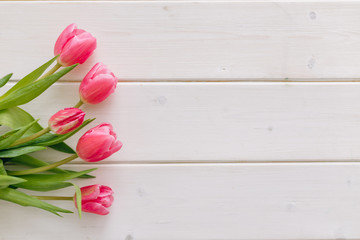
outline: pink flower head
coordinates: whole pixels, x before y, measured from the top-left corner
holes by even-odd
[[[77,108],[66,108],[64,109],[59,111],[55,114],[49,119],[48,124],[50,129],[57,134],[65,134],[72,131],[78,127],[83,123],[85,115],[85,113],[81,110]]]
[[[96,48],[96,39],[89,33],[82,29],[78,29],[76,24],[72,24],[65,28],[65,29],[60,35],[57,40],[54,47],[54,55],[61,55],[58,59],[59,64],[65,66],[69,66],[78,63],[82,64],[88,59]]]
[[[107,215],[109,212],[108,208],[112,205],[114,199],[113,196],[113,192],[111,188],[107,186],[96,184],[97,185],[92,185],[84,187],[81,188],[82,198],[82,211],[87,212],[93,213],[101,215]],[[76,200],[76,194],[74,197],[75,206],[77,207]]]
[[[114,92],[117,84],[118,79],[115,76],[103,63],[97,63],[88,73],[84,78],[80,85],[79,92],[81,100],[85,103],[96,104],[101,102],[105,100],[110,94]]]
[[[110,156],[114,153],[120,150],[123,144],[118,140],[117,141],[116,135],[113,131],[112,125],[108,123],[103,123],[87,131],[79,140],[77,144],[76,151],[79,157],[85,161],[90,162],[95,162],[100,161]]]

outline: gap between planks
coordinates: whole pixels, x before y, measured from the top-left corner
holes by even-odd
[[[346,78],[342,79],[338,78],[334,79],[329,79],[315,78],[311,80],[303,78],[283,79],[274,79],[268,78],[258,79],[253,79],[164,79],[158,80],[154,79],[146,80],[141,79],[127,80],[122,79],[117,82],[122,83],[158,83],[188,83],[186,82],[193,83],[199,82],[202,83],[224,83],[228,82],[233,83],[239,82],[240,83],[254,83],[252,82],[261,83],[299,83],[297,82],[304,83],[347,83],[347,82],[351,83],[356,82],[354,83],[360,82],[360,78],[358,79]],[[83,80],[60,80],[57,82],[72,83],[80,82]],[[11,79],[8,83],[16,83],[21,79]]]
[[[113,166],[120,165],[179,165],[237,165],[242,165],[246,166],[253,165],[303,165],[311,164],[318,165],[330,164],[335,165],[340,164],[360,164],[360,160],[342,160],[344,161],[338,160],[307,160],[285,161],[252,161],[221,161],[219,160],[215,161],[209,160],[211,161],[199,161],[177,160],[172,161],[116,161],[106,162],[108,161],[103,162],[95,163],[95,165]],[[67,164],[69,166],[84,166],[90,163],[85,162],[80,162],[76,162]]]
[[[162,166],[183,165],[196,166],[201,166],[205,165],[210,166],[214,164],[212,163],[206,163],[202,162],[198,163],[172,163],[174,162],[164,163],[164,162],[153,164],[148,162],[142,163],[137,162],[139,163],[133,164],[135,163],[126,163],[120,164],[125,167],[127,166],[132,167],[133,165],[146,166],[156,166],[154,165]],[[84,163],[77,162],[75,163],[68,163],[61,166],[65,167],[69,166],[74,167],[84,167],[82,166],[87,165],[90,167],[96,168],[98,166],[115,167],[119,165],[119,164],[113,162],[109,162],[105,164],[100,162]],[[313,163],[307,162],[271,162],[270,161],[271,165],[282,166],[292,166],[297,165],[301,166],[306,165],[321,166],[324,162],[311,162]],[[333,166],[340,165],[360,165],[360,162],[355,163],[349,162],[325,162],[329,164],[326,165],[330,165]],[[267,166],[269,162],[258,163],[254,162],[247,162],[249,163],[244,163],[243,166]],[[219,163],[219,165],[229,166],[230,165],[237,166],[240,164],[236,163],[232,162],[233,163]]]
[[[93,1],[85,0],[0,0],[0,2],[83,2],[135,2],[206,2],[217,3],[228,2],[245,2],[243,3],[251,2],[266,3],[268,2],[275,3],[292,2],[290,3],[303,2],[308,2],[313,3],[320,2],[325,2],[329,3],[334,2],[339,2],[339,0],[291,0],[293,1],[285,0],[228,0],[224,1],[220,0],[91,0]],[[353,0],[355,3],[356,1]],[[322,239],[325,240],[327,239]]]

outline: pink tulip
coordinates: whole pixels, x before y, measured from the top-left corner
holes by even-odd
[[[79,90],[81,100],[85,103],[96,104],[101,102],[105,100],[109,95],[115,91],[116,85],[118,80],[112,72],[102,63],[97,63],[88,73],[84,78],[81,83]]]
[[[123,144],[118,140],[117,141],[116,135],[113,131],[112,125],[107,123],[103,123],[87,131],[79,140],[76,149],[78,156],[82,159],[88,162],[95,162],[100,161],[110,156],[114,153],[120,150]]]
[[[109,212],[108,208],[112,205],[114,199],[113,196],[113,192],[111,188],[107,186],[96,184],[97,185],[92,185],[84,187],[81,188],[82,198],[82,211],[87,212],[93,213],[101,215],[107,215]],[[76,200],[76,194],[74,197],[75,206],[77,207]]]
[[[82,64],[88,59],[96,48],[96,39],[89,33],[82,29],[78,29],[76,24],[72,24],[65,28],[65,29],[60,35],[55,43],[54,52],[55,55],[61,55],[58,59],[58,63],[64,66],[69,66],[78,63]]]
[[[59,111],[55,114],[49,119],[48,124],[50,129],[57,134],[65,134],[69,132],[70,132],[78,127],[83,123],[85,115],[85,113],[81,110],[77,108],[66,108],[64,109]]]

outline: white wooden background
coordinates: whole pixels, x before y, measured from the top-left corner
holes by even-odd
[[[21,208],[9,203],[0,202],[0,240],[70,239],[91,240],[176,240],[293,239],[360,239],[360,1],[353,2],[221,1],[94,1],[64,2],[34,1],[15,2],[0,1],[0,76],[13,71],[15,81],[51,57],[55,40],[66,25],[74,22],[98,38],[98,48],[89,61],[54,86],[32,103],[23,107],[42,119],[42,125],[58,109],[71,106],[78,101],[77,89],[82,78],[95,62],[101,61],[110,67],[121,80],[115,94],[100,105],[84,107],[89,116],[96,116],[97,120],[92,126],[103,121],[111,122],[124,145],[122,150],[107,160],[97,164],[85,165],[79,160],[67,167],[74,169],[98,167],[96,180],[76,182],[81,185],[96,183],[109,185],[115,190],[115,201],[108,216],[104,217],[85,213],[82,220],[78,220],[76,215],[66,215],[60,218],[33,208]],[[62,157],[45,151],[37,155],[44,158]],[[75,147],[78,135],[67,143]],[[72,189],[66,189],[58,194],[72,194]],[[60,202],[60,206],[72,208],[68,202]]]

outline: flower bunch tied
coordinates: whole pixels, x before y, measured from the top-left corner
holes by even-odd
[[[54,47],[54,57],[18,81],[7,91],[0,96],[0,126],[6,126],[8,130],[0,136],[0,199],[24,206],[30,206],[42,209],[57,215],[64,213],[73,213],[70,210],[58,207],[48,200],[71,200],[73,207],[77,208],[80,218],[83,211],[103,215],[108,214],[113,201],[113,192],[110,187],[98,184],[80,187],[70,181],[76,178],[83,179],[96,177],[92,175],[95,168],[80,171],[64,170],[61,166],[77,158],[81,159],[86,162],[95,162],[102,161],[121,149],[122,143],[118,140],[111,123],[103,123],[88,130],[78,140],[75,150],[64,142],[95,119],[86,119],[86,113],[80,109],[83,104],[97,104],[103,101],[114,92],[118,81],[114,74],[102,63],[95,64],[90,71],[86,74],[79,87],[79,101],[72,106],[67,106],[48,118],[48,126],[42,127],[34,117],[19,106],[30,102],[41,94],[59,79],[72,70],[78,65],[83,63],[93,54],[97,44],[96,39],[89,33],[79,28],[74,24],[70,24],[59,36]],[[32,153],[43,150],[50,148],[70,155],[64,159],[50,162],[45,159],[35,158]],[[75,193],[71,196],[57,196],[36,192],[49,192],[68,187],[73,187]],[[11,77],[12,73],[0,78],[0,87],[6,86]]]

